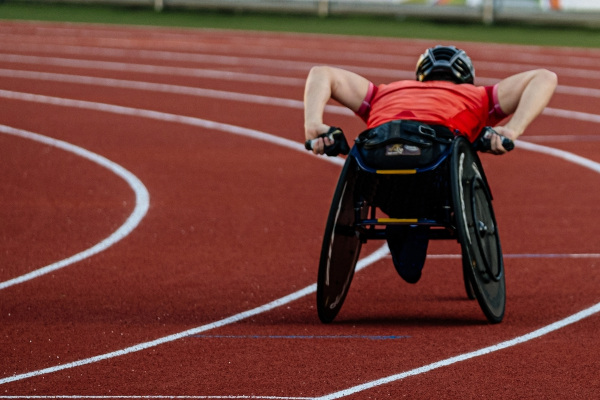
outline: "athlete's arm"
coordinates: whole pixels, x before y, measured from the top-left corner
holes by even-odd
[[[538,69],[517,74],[509,77],[498,83],[498,101],[503,112],[512,116],[508,122],[503,126],[498,126],[494,129],[502,135],[514,140],[520,136],[534,119],[542,112],[550,100],[557,85],[557,77],[555,73],[545,69]]]
[[[304,97],[304,112],[305,140],[313,140],[320,134],[328,131],[329,126],[323,123],[324,108],[329,100],[333,99],[355,112],[358,111],[369,89],[369,80],[352,72],[334,67],[318,66],[311,69],[306,82]],[[317,154],[323,154],[324,146],[331,144],[328,139],[321,139],[313,143],[313,152]]]

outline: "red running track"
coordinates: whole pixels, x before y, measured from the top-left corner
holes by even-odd
[[[600,50],[461,43],[477,66],[478,83],[486,84],[518,71],[544,66],[558,72],[560,88],[544,114],[533,124],[517,150],[503,157],[483,156],[494,194],[507,270],[507,311],[503,323],[489,326],[476,302],[465,299],[457,243],[433,243],[421,282],[413,286],[401,281],[385,253],[356,274],[344,307],[333,325],[319,324],[314,303],[314,289],[322,232],[340,165],[302,151],[302,84],[312,64],[340,64],[379,82],[412,77],[416,56],[433,41],[86,25],[1,22],[0,31],[0,149],[1,164],[0,250],[0,398],[160,398],[245,399],[516,398],[591,399],[600,396],[599,294],[600,114]],[[363,128],[356,118],[332,104],[327,120],[355,133]],[[378,250],[378,244],[369,243],[363,256]]]

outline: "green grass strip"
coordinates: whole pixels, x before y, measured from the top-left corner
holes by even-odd
[[[206,10],[166,9],[157,13],[151,6],[145,7],[89,4],[43,3],[11,0],[0,4],[0,19],[75,22],[195,28],[208,28],[353,35],[384,37],[433,39],[445,42],[454,41],[473,41],[539,45],[600,48],[600,30],[592,28],[558,27],[543,26],[534,24],[495,24],[490,26],[482,23],[453,22],[391,17],[355,16],[338,16],[320,17],[312,15],[288,14],[279,14]]]

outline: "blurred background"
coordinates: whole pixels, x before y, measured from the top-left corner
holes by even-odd
[[[33,1],[15,0],[0,0],[3,5],[17,3],[42,4],[46,3],[58,4],[112,5],[150,7],[157,11],[168,9],[225,10],[240,12],[247,11],[314,14],[319,16],[382,15],[402,17],[431,18],[455,21],[479,21],[486,24],[503,23],[529,23],[571,26],[600,27],[600,1],[596,0],[37,0]]]
[[[488,42],[531,45],[600,48],[600,0],[0,0],[0,20],[18,20],[160,26],[188,28],[229,29],[348,35],[367,37],[389,37],[415,39],[430,39],[446,41]]]

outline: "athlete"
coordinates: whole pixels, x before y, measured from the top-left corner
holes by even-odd
[[[347,70],[326,66],[313,67],[307,78],[304,97],[305,139],[312,142],[310,147],[315,154],[324,154],[326,146],[334,146],[333,140],[324,135],[331,127],[323,121],[325,105],[331,98],[351,110],[366,123],[369,130],[395,120],[409,120],[448,128],[453,134],[465,136],[472,143],[477,141],[484,127],[492,126],[497,134],[492,136],[488,152],[499,155],[507,152],[502,143],[502,136],[512,140],[516,140],[542,111],[551,99],[557,84],[557,75],[546,69],[531,70],[508,77],[491,86],[474,86],[475,71],[471,60],[464,51],[453,46],[436,46],[426,50],[418,60],[416,68],[416,80],[403,80],[377,86],[367,79]],[[417,229],[408,235],[407,227],[389,227],[388,242],[395,266],[401,277],[410,283],[416,283],[420,279],[428,244],[427,232]]]
[[[429,49],[418,59],[415,81],[405,80],[377,86],[367,79],[350,71],[328,66],[313,67],[307,78],[304,97],[305,135],[306,140],[313,140],[312,149],[315,154],[324,154],[324,146],[333,144],[330,139],[318,136],[330,130],[323,120],[324,107],[331,98],[353,111],[366,122],[368,129],[393,120],[410,120],[447,127],[456,134],[465,136],[473,143],[485,126],[493,126],[496,132],[512,140],[520,136],[534,119],[539,115],[548,103],[557,85],[557,75],[546,69],[529,70],[506,78],[492,86],[474,86],[475,71],[471,60],[464,51],[452,46],[437,46]],[[503,155],[506,151],[499,136],[493,136],[490,153]],[[507,116],[512,116],[505,124],[499,125]]]

